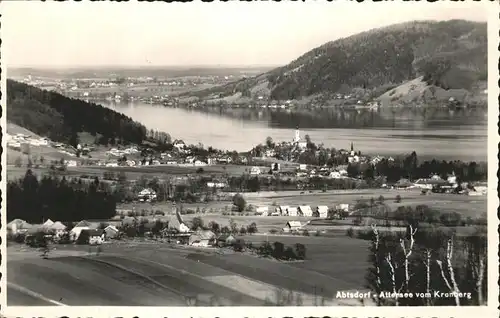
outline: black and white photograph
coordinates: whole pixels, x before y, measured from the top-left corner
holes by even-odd
[[[497,159],[498,125],[498,59],[488,67],[489,54],[498,47],[498,4],[490,3],[306,3],[147,3],[6,1],[1,3],[2,127],[2,295],[7,312],[16,308],[85,306],[148,307],[345,307],[498,307]]]

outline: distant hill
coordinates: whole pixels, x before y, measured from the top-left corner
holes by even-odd
[[[36,134],[48,137],[55,141],[67,143],[75,146],[78,141],[78,133],[87,132],[94,136],[99,136],[96,141],[103,144],[114,143],[128,143],[141,144],[146,137],[146,128],[125,115],[99,105],[69,98],[57,93],[44,90],[8,79],[7,84],[7,120],[31,131]]]
[[[371,90],[387,87],[385,91],[377,91],[379,96],[389,89],[420,77],[424,83],[444,89],[458,89],[471,90],[478,81],[487,81],[487,24],[460,20],[452,20],[442,22],[426,21],[409,22],[371,30],[327,43],[306,53],[287,65],[270,71],[261,75],[196,93],[200,97],[215,95],[225,97],[237,94],[242,97],[253,97],[260,95],[276,100],[298,99],[310,96],[349,92],[356,88]]]
[[[90,68],[46,69],[27,67],[9,68],[9,76],[21,77],[30,75],[38,77],[59,78],[65,79],[86,78],[132,77],[180,77],[203,76],[237,76],[246,75],[250,76],[262,73],[274,68],[267,66],[261,66],[251,67],[237,66],[231,67],[223,66],[219,67],[215,66],[211,67],[205,66],[194,66],[190,67],[186,66],[173,67],[149,66],[143,67],[112,67]]]

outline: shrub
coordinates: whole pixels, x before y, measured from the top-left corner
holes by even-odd
[[[273,255],[273,248],[269,242],[264,242],[258,249],[258,251],[259,255],[266,256],[266,257],[269,256]]]
[[[214,221],[210,221],[208,225],[208,228],[213,232],[216,234],[217,234],[221,232],[221,228],[219,224],[218,223]]]
[[[274,247],[272,256],[277,259],[283,259],[284,255],[285,248],[283,243],[279,242],[276,242],[272,245],[274,245]]]
[[[249,234],[253,234],[258,232],[258,230],[257,226],[255,222],[252,222],[251,224],[247,226],[247,231]]]
[[[242,226],[239,231],[239,232],[241,235],[245,235],[247,233],[247,229],[243,226]]]
[[[199,228],[203,229],[202,228],[204,227],[204,223],[202,218],[200,217],[194,217],[192,220],[192,224],[191,229],[193,230],[197,230]]]
[[[244,211],[246,206],[246,202],[242,195],[238,193],[233,196],[233,203],[237,208],[239,212],[240,212]]]
[[[395,199],[396,204],[397,203],[399,203],[403,200],[402,199],[400,195],[397,195]]]
[[[243,251],[245,247],[245,243],[243,239],[238,239],[233,243],[233,247],[234,251],[241,252]]]
[[[288,260],[292,260],[297,259],[297,257],[292,247],[287,247],[284,252],[284,259]]]
[[[346,233],[346,235],[352,238],[353,236],[354,238],[354,232],[353,228],[349,228]]]
[[[305,230],[302,232],[303,236],[310,236],[310,235],[308,230]]]
[[[269,232],[272,234],[276,234],[278,231],[277,230],[273,228],[273,230],[272,228]]]
[[[306,249],[305,245],[304,245],[300,243],[296,243],[295,246],[295,251],[298,259],[304,260],[306,257]]]

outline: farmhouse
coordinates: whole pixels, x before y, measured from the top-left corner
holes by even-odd
[[[339,204],[337,207],[337,209],[343,211],[348,212],[349,210],[349,204]]]
[[[186,146],[187,145],[183,142],[185,141],[179,140],[175,140],[173,144],[173,146],[179,150],[183,150]]]
[[[302,226],[300,222],[298,221],[288,221],[283,229],[284,232],[291,232],[299,230]]]
[[[70,236],[72,240],[77,240],[83,230],[86,230],[97,229],[98,225],[94,224],[84,220],[82,220],[74,226],[72,230],[70,232]]]
[[[269,207],[267,206],[259,206],[256,208],[256,212],[261,214],[264,215],[268,215],[269,209]]]
[[[105,239],[105,234],[103,230],[93,229],[89,229],[91,230],[87,230],[89,235],[89,244],[92,245],[99,245],[103,243]]]
[[[29,229],[33,227],[34,226],[30,224],[23,220],[19,219],[15,219],[13,220],[7,224],[7,229],[10,233],[14,234],[23,233],[27,232]]]
[[[327,218],[328,212],[328,207],[326,206],[318,206],[316,210],[316,216],[320,218]]]
[[[284,215],[293,216],[298,216],[298,209],[295,207],[289,207],[287,210],[286,214]]]
[[[310,206],[299,206],[298,209],[298,214],[302,216],[308,217],[312,217],[313,212]]]
[[[288,209],[291,207],[287,206],[279,206],[276,210],[276,212],[278,212],[277,216],[278,215],[287,215],[288,211]],[[275,215],[274,213],[273,215]]]
[[[181,233],[186,233],[190,232],[190,231],[189,227],[185,225],[180,215],[176,209],[175,214],[176,215],[171,216],[171,217],[168,223],[168,227],[167,227],[169,231],[175,231]]]
[[[329,177],[334,179],[338,179],[342,178],[342,177],[339,171],[332,171],[331,173],[330,171]]]
[[[65,225],[58,221],[56,221],[51,225],[47,227],[49,231],[53,233],[57,236],[60,236],[67,232],[66,231],[67,227]]]
[[[438,176],[436,175],[435,175],[430,178],[424,178],[420,179],[415,182],[415,186],[421,189],[433,189],[434,187],[441,186],[445,186],[449,184],[449,183]],[[457,181],[452,178],[449,180],[453,181]]]
[[[48,220],[44,222],[42,226],[46,228],[48,228],[54,224],[54,222],[50,219],[48,219]]]
[[[149,202],[156,200],[157,196],[156,192],[152,189],[150,188],[146,188],[139,192],[138,197],[139,201],[144,202],[144,201]]]
[[[395,187],[395,188],[400,189],[405,189],[411,187],[413,185],[408,179],[402,178],[396,182]]]
[[[229,246],[233,244],[236,240],[233,235],[229,234],[221,234],[217,239],[217,245],[220,247],[225,246]]]
[[[119,229],[112,225],[108,225],[104,230],[105,236],[107,238],[116,238],[119,234]]]
[[[195,246],[206,247],[211,246],[209,245],[214,245],[215,241],[215,234],[211,231],[198,231],[190,236],[189,239],[189,245]]]
[[[261,171],[259,167],[252,167],[250,171],[250,174],[253,175],[260,175],[261,173]]]

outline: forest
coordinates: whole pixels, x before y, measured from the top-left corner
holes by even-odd
[[[248,97],[254,88],[264,85],[270,90],[270,100],[290,100],[304,97],[338,92],[355,88],[371,89],[391,85],[397,85],[421,76],[431,85],[447,89],[469,89],[478,81],[485,81],[487,77],[487,24],[462,20],[438,21],[418,21],[402,23],[367,31],[326,43],[309,51],[288,64],[258,76],[197,92],[193,96],[206,96],[218,93],[221,97],[233,95],[238,92]]]
[[[370,88],[388,84],[401,83],[423,75],[429,83],[446,89],[455,88],[469,89],[475,81],[487,78],[487,32],[486,23],[479,23],[460,20],[433,22],[426,21],[405,23],[372,30],[327,43],[310,51],[284,67],[269,72],[268,79],[272,88],[271,99],[293,99],[326,91],[338,91],[342,86]]]
[[[96,178],[90,182],[85,182],[81,180],[74,180],[69,181],[64,177],[60,178],[53,176],[43,176],[39,181],[29,168],[24,177],[16,181],[12,181],[7,184],[7,202],[8,210],[7,217],[9,221],[18,218],[26,221],[29,223],[43,223],[43,221],[49,219],[58,220],[62,222],[77,221],[85,219],[108,219],[114,216],[116,212],[116,201],[112,193],[107,190],[105,183]]]
[[[75,146],[78,142],[78,133],[87,132],[96,137],[95,142],[99,144],[141,144],[146,138],[147,132],[145,127],[139,123],[124,115],[100,105],[66,97],[62,95],[8,79],[7,84],[7,107],[8,121],[25,128],[39,135],[46,136],[54,141],[66,143]]]

